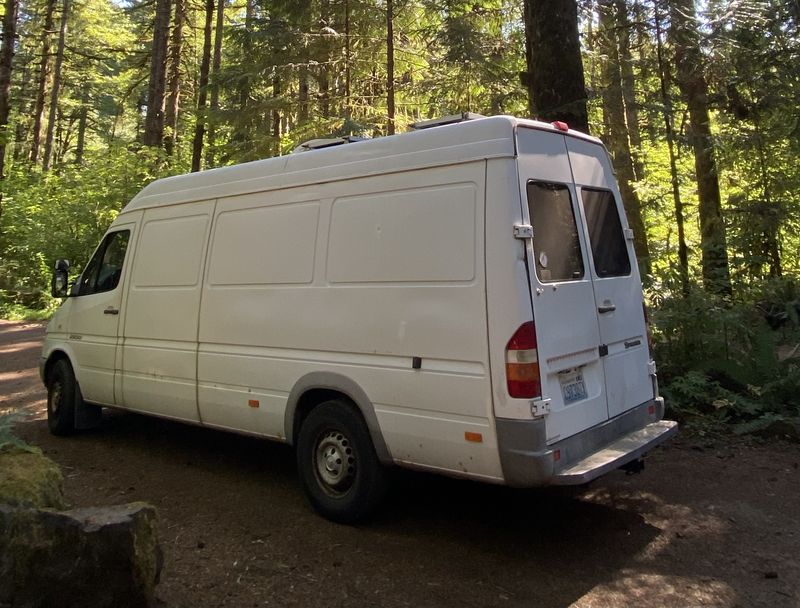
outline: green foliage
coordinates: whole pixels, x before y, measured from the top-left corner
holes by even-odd
[[[67,165],[58,172],[43,174],[22,170],[13,172],[6,181],[6,193],[3,200],[4,210],[0,222],[0,249],[3,253],[0,263],[0,305],[9,313],[22,312],[20,308],[49,309],[53,304],[48,293],[51,270],[56,259],[66,257],[72,264],[71,276],[77,276],[106,229],[122,207],[148,182],[157,176],[155,154],[149,150],[117,147],[102,154],[92,154],[86,166]]]
[[[736,300],[719,299],[695,288],[687,296],[651,297],[656,303],[652,311],[654,349],[664,394],[672,415],[695,424],[732,424],[736,432],[751,432],[765,428],[772,422],[800,416],[800,335],[798,287],[793,280],[775,280],[763,284],[757,289],[739,291]]]
[[[10,446],[35,453],[37,452],[37,449],[30,446],[24,441],[13,434],[13,429],[15,425],[22,417],[19,412],[0,412],[0,451]]]

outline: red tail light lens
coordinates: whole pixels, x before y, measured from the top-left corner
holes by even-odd
[[[506,349],[506,367],[507,387],[510,396],[514,398],[535,398],[541,396],[541,385],[536,334],[534,322],[530,321],[520,326],[508,342]]]

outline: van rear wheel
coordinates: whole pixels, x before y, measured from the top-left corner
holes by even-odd
[[[341,523],[354,523],[368,517],[383,499],[387,488],[386,472],[378,459],[366,425],[360,413],[352,404],[342,400],[332,400],[321,404],[312,410],[303,422],[299,432],[296,452],[298,472],[305,494],[315,510],[328,519]]]
[[[53,435],[62,436],[73,434],[76,430],[75,421],[75,413],[80,395],[74,373],[69,363],[62,359],[55,363],[49,373],[47,385],[47,414],[48,428]]]

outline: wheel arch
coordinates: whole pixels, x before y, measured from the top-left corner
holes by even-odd
[[[54,365],[60,360],[66,360],[72,369],[72,370],[77,382],[78,381],[75,367],[70,356],[65,350],[59,349],[53,349],[48,355],[43,367],[42,379],[45,384],[47,384],[47,380]]]
[[[373,405],[362,388],[353,380],[343,375],[331,372],[312,372],[302,377],[296,382],[289,395],[286,407],[284,424],[286,441],[291,445],[295,445],[300,426],[310,411],[323,402],[342,397],[353,403],[359,411],[367,426],[377,455],[382,464],[391,464],[392,460],[390,452],[383,437]]]

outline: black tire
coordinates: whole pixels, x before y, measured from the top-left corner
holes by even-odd
[[[332,400],[321,404],[313,409],[303,422],[299,432],[296,449],[297,466],[302,486],[309,501],[317,512],[328,519],[340,523],[351,524],[363,520],[373,513],[384,497],[388,486],[386,472],[378,459],[367,427],[360,413],[355,406],[345,400]]]
[[[53,435],[62,436],[70,435],[76,433],[75,418],[76,408],[81,397],[73,371],[68,361],[61,359],[54,364],[48,376],[47,387],[47,412],[48,428]]]

